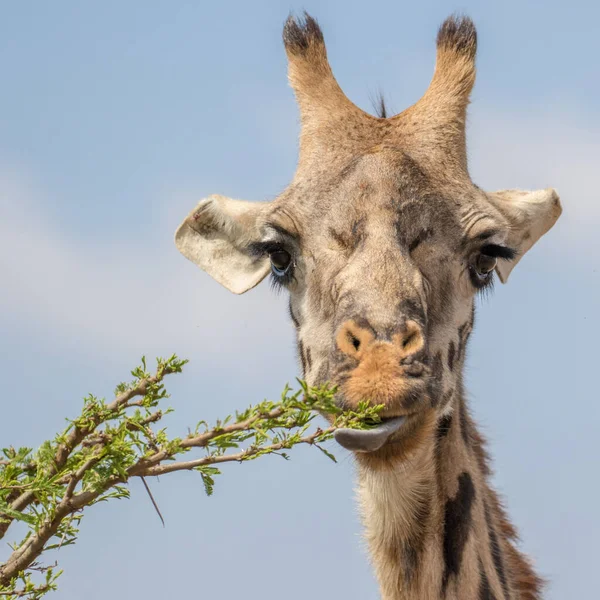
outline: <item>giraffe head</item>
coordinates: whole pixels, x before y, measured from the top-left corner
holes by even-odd
[[[337,84],[328,62],[322,33],[315,20],[306,14],[303,20],[289,18],[282,33],[289,62],[289,78],[302,113],[298,169],[289,187],[272,202],[247,202],[214,195],[201,201],[176,232],[176,244],[182,253],[235,294],[246,292],[270,274],[275,285],[287,289],[305,379],[312,385],[328,382],[338,385],[340,406],[352,408],[362,399],[385,405],[383,426],[369,432],[340,431],[338,441],[351,450],[375,452],[400,440],[405,447],[427,423],[433,423],[453,409],[453,393],[460,384],[465,344],[472,326],[475,294],[488,288],[496,277],[505,283],[514,266],[537,240],[552,227],[562,211],[555,190],[485,192],[471,182],[467,168],[465,141],[465,112],[475,77],[476,31],[470,19],[448,18],[438,31],[436,70],[424,97],[405,111],[389,118],[370,116],[351,103]]]

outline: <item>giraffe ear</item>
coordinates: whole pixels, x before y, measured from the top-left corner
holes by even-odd
[[[489,193],[488,197],[506,218],[509,224],[509,233],[506,241],[507,245],[517,251],[516,259],[509,261],[499,261],[496,270],[501,281],[505,284],[515,265],[540,237],[550,230],[562,213],[562,209],[558,194],[554,189],[549,188],[530,192],[518,190],[507,190]]]
[[[256,286],[270,272],[270,263],[268,258],[252,254],[251,244],[259,239],[259,223],[269,204],[236,200],[217,195],[213,195],[202,200],[177,229],[175,236],[175,244],[180,252],[230,291],[237,294],[241,294]]]

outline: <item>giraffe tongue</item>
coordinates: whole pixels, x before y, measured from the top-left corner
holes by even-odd
[[[342,429],[337,429],[334,434],[335,440],[343,447],[351,451],[358,452],[372,452],[382,447],[392,434],[396,432],[405,421],[405,417],[401,416],[387,420],[380,424],[375,428],[368,430]]]

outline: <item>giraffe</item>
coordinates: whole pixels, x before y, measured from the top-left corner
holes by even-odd
[[[338,405],[349,410],[364,398],[384,406],[381,425],[370,431],[337,430],[336,440],[355,455],[359,502],[370,553],[383,600],[536,600],[541,598],[543,583],[516,544],[517,534],[489,481],[490,467],[483,440],[470,415],[463,387],[463,368],[467,343],[474,324],[475,297],[499,279],[503,284],[526,251],[556,223],[562,209],[555,190],[485,192],[471,181],[467,167],[465,128],[466,111],[475,78],[476,30],[470,18],[451,16],[438,30],[436,65],[431,83],[420,100],[400,114],[373,116],[356,107],[342,92],[328,63],[323,34],[316,20],[307,14],[287,19],[282,36],[289,63],[289,80],[299,104],[301,124],[298,166],[291,184],[272,202],[250,202],[214,195],[200,201],[178,228],[174,239],[181,253],[236,295],[248,291],[270,274],[273,284],[289,291],[289,312],[295,328],[303,376],[311,386],[326,382],[336,384]]]

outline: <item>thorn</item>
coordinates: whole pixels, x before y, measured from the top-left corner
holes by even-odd
[[[141,479],[145,488],[154,507],[154,508],[158,515],[162,523],[163,527],[165,527],[165,522],[163,517],[158,506],[148,485],[146,481],[144,476],[141,476]]]

